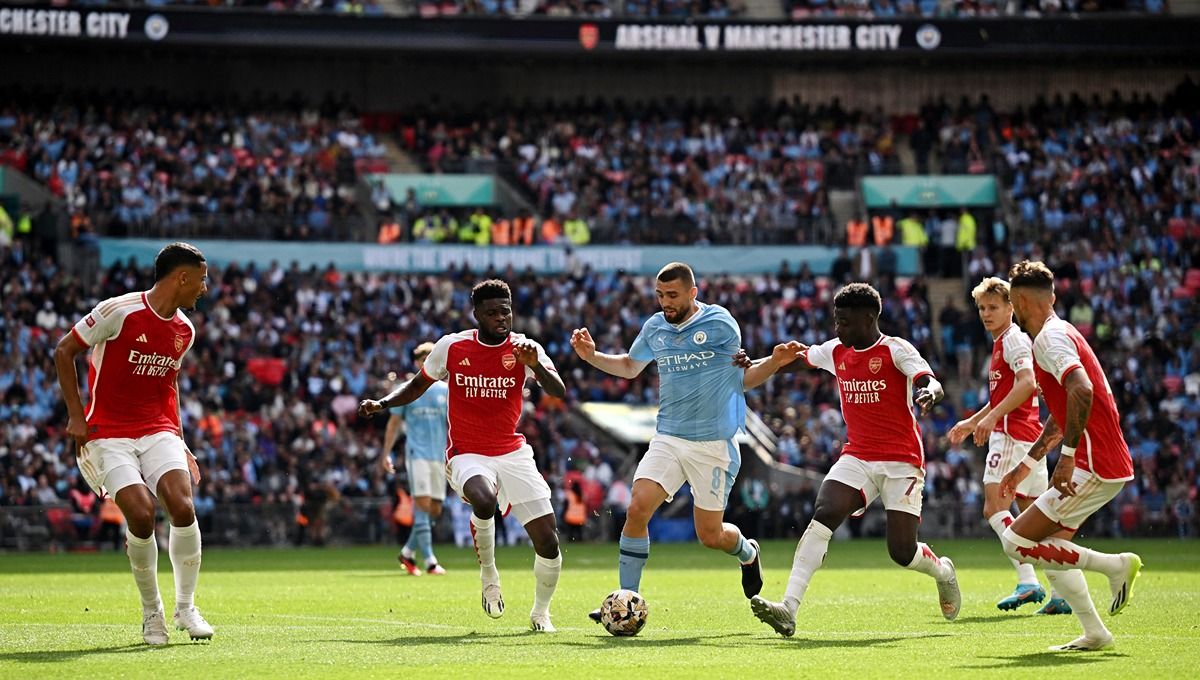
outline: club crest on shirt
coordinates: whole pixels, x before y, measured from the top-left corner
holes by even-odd
[[[185,341],[183,336],[176,335],[174,339],[174,348],[176,352],[181,352],[184,347]]]
[[[505,370],[511,370],[516,366],[517,361],[514,355],[510,354],[504,354],[502,357],[502,364]]]
[[[875,357],[870,359],[868,366],[869,369],[872,374],[877,374],[881,370],[882,366],[882,359],[879,357]]]
[[[703,344],[707,341],[707,336],[706,332],[702,331],[696,331],[693,337],[693,342],[697,344]]]

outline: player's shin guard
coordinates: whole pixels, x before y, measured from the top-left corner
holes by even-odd
[[[1097,613],[1090,595],[1085,577],[1082,571],[1078,569],[1062,570],[1046,569],[1045,573],[1052,586],[1070,606],[1082,625],[1086,637],[1095,640],[1104,639],[1110,635]]]
[[[495,518],[481,519],[472,513],[471,518],[471,529],[478,561],[483,572],[496,573],[495,558]]]
[[[994,514],[988,518],[988,523],[1000,539],[1003,547],[1005,529],[1012,523],[1014,519],[1008,509]],[[1009,558],[1017,573],[1019,584],[1038,584],[1033,565],[1023,563],[1010,557]]]
[[[917,571],[930,576],[939,581],[945,580],[949,575],[946,567],[940,559],[927,544],[917,542],[916,547],[916,552],[911,562],[904,567],[907,569]]]
[[[650,543],[649,537],[637,538],[631,538],[622,534],[619,543],[619,572],[620,588],[640,592],[640,581],[644,567],[648,559]]]
[[[188,609],[194,605],[194,594],[197,586],[202,557],[201,536],[197,521],[193,520],[191,525],[184,527],[171,526],[168,550],[172,566],[176,589],[176,610]]]
[[[127,530],[126,536],[127,546],[127,552],[136,586],[139,592],[144,612],[152,612],[162,607],[157,578],[158,549],[154,535],[143,539],[134,535]]]
[[[803,599],[812,576],[822,564],[832,536],[832,530],[814,519],[807,527],[798,544],[794,554],[792,569],[790,573],[784,599],[784,603],[794,615]]]
[[[1096,571],[1111,576],[1120,575],[1126,567],[1120,556],[1101,553],[1078,545],[1066,539],[1049,537],[1038,543],[1019,535],[1009,527],[1001,537],[1006,553],[1015,560],[1049,569],[1065,570],[1078,569]]]
[[[551,601],[556,589],[561,571],[562,558],[561,553],[551,560],[535,554],[534,572],[535,580],[535,595],[532,615],[548,614]]]

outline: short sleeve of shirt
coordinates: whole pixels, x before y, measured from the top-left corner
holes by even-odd
[[[719,334],[719,337],[715,338],[717,348],[731,355],[735,354],[741,347],[742,338],[739,326],[731,314],[722,309],[722,313],[718,317],[719,323],[710,325],[716,329],[713,334]]]
[[[1008,334],[1004,340],[1003,347],[1004,359],[1014,373],[1018,373],[1023,370],[1032,370],[1033,366],[1032,345],[1027,335],[1019,331]]]
[[[650,362],[654,360],[654,355],[649,343],[649,337],[653,320],[653,317],[645,323],[642,328],[630,349],[629,354],[630,358],[636,361],[645,362]]]
[[[535,345],[537,352],[537,360],[543,367],[552,372],[557,372],[557,371],[552,361],[541,344],[535,341],[526,339]],[[534,377],[534,372],[532,368],[527,366],[525,371],[526,377]]]
[[[84,344],[90,347],[116,336],[120,329],[123,314],[116,311],[116,305],[109,305],[107,300],[97,305],[93,310],[74,325],[73,331]],[[104,316],[100,310],[107,307],[111,309],[109,316]]]
[[[422,367],[422,372],[429,378],[433,380],[442,380],[446,378],[448,374],[447,366],[448,348],[454,341],[453,336],[447,335],[438,340],[429,356],[426,359]]]
[[[1035,348],[1035,357],[1040,367],[1054,376],[1055,380],[1061,384],[1066,374],[1075,368],[1082,368],[1081,359],[1077,348],[1072,340],[1064,330],[1057,326],[1048,325],[1039,335],[1037,344]]]
[[[919,353],[913,345],[904,339],[892,337],[887,341],[896,368],[909,378],[914,380],[923,375],[933,375],[933,371],[927,362]]]
[[[832,339],[820,345],[810,346],[805,355],[805,357],[811,367],[822,369],[832,374],[836,374],[833,354],[834,350],[841,342],[836,339]]]

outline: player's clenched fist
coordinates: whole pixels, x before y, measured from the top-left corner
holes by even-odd
[[[522,340],[513,343],[513,354],[518,362],[526,366],[532,367],[537,364],[538,354],[536,345],[530,341]]]
[[[570,341],[571,345],[579,357],[586,361],[590,361],[595,354],[596,346],[587,328],[581,328],[573,331]]]
[[[370,399],[365,399],[360,402],[358,409],[358,415],[361,417],[371,417],[383,410],[383,406],[379,401]]]

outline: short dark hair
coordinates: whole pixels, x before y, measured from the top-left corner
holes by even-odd
[[[838,309],[863,309],[871,312],[878,316],[882,310],[881,298],[877,290],[868,284],[859,282],[848,284],[839,290],[834,299],[834,306]]]
[[[471,298],[473,306],[477,307],[483,302],[490,299],[500,299],[511,300],[512,296],[511,291],[507,283],[498,279],[490,279],[477,283],[473,288],[471,294]]]
[[[1032,288],[1048,292],[1054,292],[1054,274],[1042,261],[1036,261],[1024,260],[1013,265],[1009,271],[1010,287],[1015,288]]]
[[[168,245],[160,250],[155,259],[154,266],[156,283],[172,273],[180,266],[199,266],[207,261],[199,249],[190,244],[182,242],[176,242]]]
[[[671,262],[663,267],[656,276],[657,280],[664,283],[677,280],[681,280],[688,289],[695,287],[695,277],[693,272],[689,265],[681,262]]]

